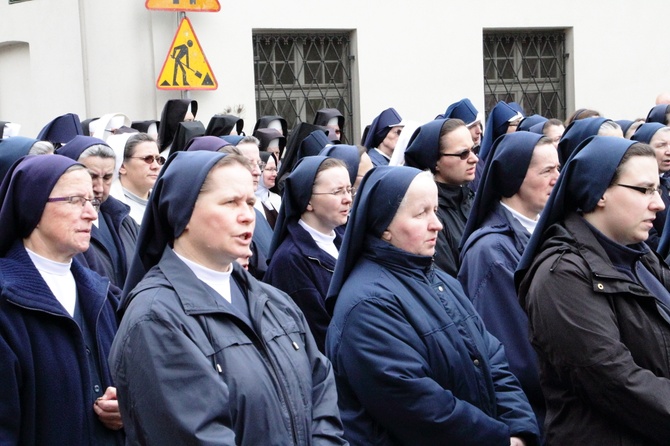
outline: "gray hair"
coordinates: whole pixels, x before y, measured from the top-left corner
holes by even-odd
[[[260,140],[254,136],[248,135],[242,138],[237,144],[238,145],[248,143],[252,143],[258,146],[260,146]]]
[[[83,151],[79,157],[79,160],[89,157],[97,157],[116,160],[115,152],[112,148],[106,145],[100,144],[96,144],[89,147]]]
[[[30,155],[36,155],[53,154],[55,150],[54,146],[51,142],[47,141],[38,141],[33,144],[28,153]]]

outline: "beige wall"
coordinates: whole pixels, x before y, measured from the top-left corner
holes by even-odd
[[[368,1],[339,0],[337,10],[318,0],[232,2],[221,0],[221,12],[187,14],[219,83],[217,91],[193,91],[187,94],[199,102],[199,117],[206,125],[211,115],[231,105],[245,104],[245,128],[249,133],[255,121],[252,31],[259,29],[333,29],[354,30],[355,109],[360,120],[358,130],[383,109],[393,105],[405,118],[426,122],[461,97],[470,97],[478,108],[483,109],[482,30],[526,27],[568,29],[569,73],[568,108],[591,107],[614,119],[646,116],[657,93],[670,89],[670,43],[665,22],[670,14],[670,2],[646,0],[635,4],[622,0],[567,0],[560,3],[519,0],[512,3],[489,0],[472,1],[468,3],[421,1]],[[155,83],[178,25],[177,13],[145,10],[143,0],[61,0],[57,2],[34,0],[12,5],[0,0],[0,119],[22,123],[22,135],[33,136],[54,116],[73,111],[83,119],[122,111],[134,120],[158,118],[165,100],[181,96],[179,92],[156,90]]]

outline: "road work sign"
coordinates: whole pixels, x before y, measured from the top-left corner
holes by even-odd
[[[146,0],[145,5],[146,9],[153,10],[178,11],[216,12],[220,11],[220,5],[218,0]]]
[[[171,45],[156,84],[157,88],[165,90],[215,90],[218,86],[217,82],[204,54],[188,18],[184,17],[182,20]]]

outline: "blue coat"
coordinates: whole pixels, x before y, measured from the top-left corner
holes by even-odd
[[[90,431],[104,429],[93,409],[94,401],[85,341],[79,326],[66,312],[51,292],[21,244],[17,242],[0,262],[0,390],[0,444],[79,445],[97,445],[101,442],[92,437]],[[72,264],[72,272],[77,284],[78,304],[91,332],[96,333],[102,392],[112,383],[107,362],[107,357],[116,329],[115,311],[116,301],[108,292],[109,281],[90,271],[74,260]],[[112,438],[117,436],[117,443],[121,444],[120,433],[111,433]]]
[[[101,206],[98,218],[103,219],[110,230],[112,240],[108,240],[99,228],[94,225],[91,232],[91,247],[97,255],[105,271],[106,275],[117,287],[122,288],[134,253],[139,230],[139,226],[129,215],[130,207],[110,195]],[[111,253],[113,249],[119,254],[117,259]]]
[[[539,363],[537,355],[530,342],[529,325],[528,317],[519,303],[514,283],[514,273],[529,239],[530,235],[522,225],[501,205],[497,204],[484,220],[480,228],[471,234],[463,248],[458,279],[490,332],[500,340],[505,347],[511,370],[518,379],[531,404],[540,424],[544,422],[545,404],[539,381]]]
[[[389,159],[387,158],[376,150],[374,149],[370,149],[367,153],[370,158],[373,165],[374,166],[382,166],[389,165]]]
[[[532,410],[516,379],[509,370],[503,347],[497,339],[489,334],[456,279],[433,267],[431,258],[409,254],[379,240],[368,238],[362,256],[344,283],[338,296],[326,343],[327,353],[333,364],[338,389],[340,409],[346,436],[352,445],[467,445],[508,446],[511,436],[524,437],[529,445],[538,443],[538,428]]]
[[[296,222],[291,222],[288,226],[288,233],[273,256],[263,281],[287,293],[301,309],[305,316],[320,351],[324,353],[326,332],[331,317],[326,310],[325,300],[335,266],[336,259],[324,251],[318,246],[309,233]],[[335,244],[339,247],[343,238],[337,233]]]
[[[284,293],[255,279],[234,262],[231,279],[237,283],[246,295],[252,325],[240,317],[237,309],[200,281],[168,246],[157,265],[151,269],[129,295],[130,303],[122,320],[110,356],[110,365],[117,383],[121,411],[129,442],[133,444],[174,445],[178,444],[241,445],[344,445],[336,401],[336,390],[329,361],[318,351],[302,314]]]

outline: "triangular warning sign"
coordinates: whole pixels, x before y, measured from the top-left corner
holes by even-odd
[[[216,79],[208,63],[188,18],[184,17],[170,47],[156,84],[158,89],[169,90],[215,90],[218,86]]]
[[[212,12],[217,12],[221,9],[218,0],[146,0],[145,5],[146,9],[153,10],[180,11]]]

